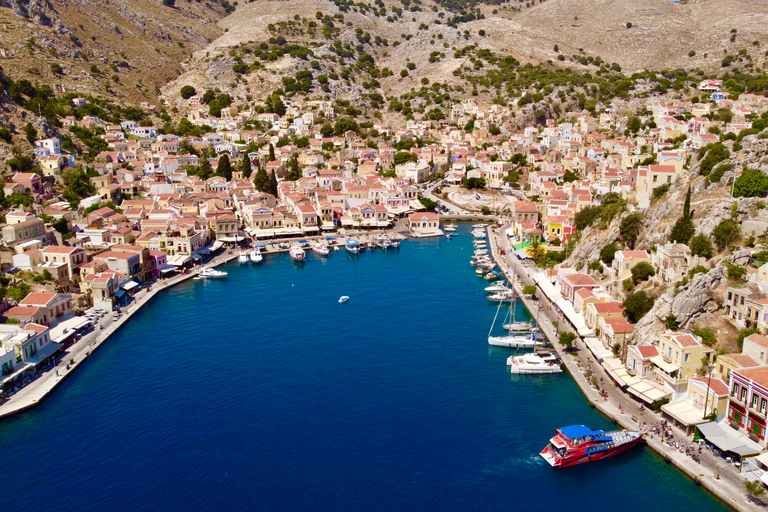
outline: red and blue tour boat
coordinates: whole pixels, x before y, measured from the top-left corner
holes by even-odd
[[[582,425],[574,425],[557,429],[556,434],[540,455],[553,467],[566,467],[611,457],[632,448],[643,441],[642,432],[634,432],[625,430],[608,432],[600,430],[594,430]]]

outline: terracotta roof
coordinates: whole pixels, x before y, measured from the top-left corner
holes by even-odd
[[[664,335],[679,345],[684,348],[688,347],[692,347],[702,345],[699,341],[690,334],[678,333],[674,333],[672,334]]]
[[[598,314],[605,313],[623,313],[624,309],[621,303],[615,302],[609,302],[605,303],[591,303],[590,307],[594,308]]]
[[[760,346],[768,348],[768,338],[760,334],[753,334],[749,336],[744,339],[747,340],[753,343],[760,345]]]
[[[700,382],[708,386],[713,393],[717,396],[727,396],[729,393],[729,388],[727,384],[720,379],[703,377],[694,377],[689,380]]]
[[[760,386],[768,388],[768,366],[757,366],[759,367],[737,369],[732,372],[733,374],[737,374],[744,378],[749,379],[760,385]]]
[[[647,358],[653,357],[658,355],[658,350],[656,346],[652,345],[637,345],[636,347],[640,354],[644,359]]]
[[[56,297],[56,293],[47,293],[35,292],[27,295],[20,303],[20,305],[33,305],[46,304]]]
[[[717,357],[730,358],[742,368],[746,368],[758,366],[758,363],[754,359],[749,356],[745,354],[739,353],[735,353],[731,354],[722,354]]]
[[[570,274],[563,277],[563,279],[568,281],[574,285],[581,285],[583,286],[588,285],[592,285],[597,286],[598,284],[593,278],[587,275],[583,274]],[[434,216],[437,217],[437,215]]]

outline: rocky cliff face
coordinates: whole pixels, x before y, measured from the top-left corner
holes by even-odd
[[[665,321],[669,315],[675,315],[681,330],[689,329],[697,318],[705,312],[712,312],[720,309],[720,298],[717,293],[718,288],[724,283],[725,271],[723,267],[718,266],[706,273],[697,274],[691,282],[677,292],[672,287],[657,299],[652,309],[638,322],[630,339],[630,343],[644,345],[653,343],[666,330]]]

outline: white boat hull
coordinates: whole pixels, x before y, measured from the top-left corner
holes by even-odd
[[[534,354],[528,354],[520,356],[510,356],[507,360],[507,364],[510,368],[510,373],[517,374],[548,374],[561,373],[562,371],[560,364],[553,362],[549,362]]]
[[[263,258],[263,257],[260,252],[255,252],[250,255],[250,261],[254,263],[258,263],[262,262]]]
[[[501,336],[499,337],[489,337],[488,340],[489,345],[510,348],[523,348],[532,349],[543,345],[544,343],[540,341],[536,341],[529,337],[513,336]]]

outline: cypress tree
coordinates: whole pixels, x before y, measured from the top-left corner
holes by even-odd
[[[213,171],[210,162],[207,158],[203,157],[198,166],[197,171],[197,176],[201,178],[202,180],[206,180],[211,177]]]
[[[241,166],[242,176],[247,179],[251,177],[252,171],[251,164],[249,156],[247,155],[248,154],[244,155],[243,160]]]
[[[278,183],[275,172],[273,169],[269,177],[269,191],[273,196],[277,197],[278,195]]]
[[[691,190],[689,186],[686,196],[682,216],[677,221],[673,227],[670,234],[670,241],[687,244],[695,234],[695,230],[690,213],[690,206]]]
[[[270,142],[269,147],[269,161],[271,162],[275,160],[275,154],[274,147]]]
[[[256,173],[254,180],[254,186],[258,191],[267,192],[271,192],[270,179],[266,172],[263,168],[259,168]]]
[[[232,177],[232,169],[228,154],[224,153],[219,159],[217,169],[217,175],[221,176],[230,181]]]
[[[689,185],[687,192],[684,204],[683,215],[685,217],[690,217],[690,207],[691,193],[691,189]]]

